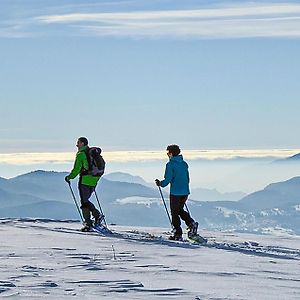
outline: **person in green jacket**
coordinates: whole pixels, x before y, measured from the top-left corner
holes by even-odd
[[[88,174],[89,166],[87,155],[88,147],[88,139],[85,137],[78,138],[76,146],[78,150],[75,161],[74,166],[70,174],[65,177],[65,181],[70,184],[70,180],[75,178],[80,174],[78,185],[79,192],[81,203],[81,208],[84,220],[84,226],[81,231],[90,231],[93,224],[91,217],[91,213],[94,218],[94,226],[102,222],[103,216],[96,208],[93,203],[89,201],[89,199],[94,191],[100,177],[94,176]]]

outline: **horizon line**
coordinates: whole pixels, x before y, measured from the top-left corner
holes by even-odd
[[[185,159],[190,160],[225,160],[241,158],[280,158],[288,157],[300,153],[300,148],[294,148],[292,149],[212,149],[190,150],[182,150],[182,153]],[[0,164],[13,165],[25,165],[48,164],[68,164],[74,162],[76,151],[72,152],[32,152],[0,153]],[[105,151],[102,153],[104,158],[107,162],[120,163],[144,161],[149,161],[166,160],[166,154],[165,150],[122,150],[120,151]]]

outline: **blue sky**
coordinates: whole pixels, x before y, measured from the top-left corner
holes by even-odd
[[[77,136],[88,136],[92,144],[100,145],[106,150],[163,150],[168,143],[179,143],[183,149],[246,149],[299,148],[298,137],[300,102],[299,76],[300,72],[300,5],[295,1],[171,1],[165,0],[113,1],[66,1],[0,0],[0,100],[2,105],[0,120],[1,153],[20,152],[58,152],[73,151]]]

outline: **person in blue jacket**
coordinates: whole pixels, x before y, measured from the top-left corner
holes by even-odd
[[[195,222],[187,211],[184,210],[184,206],[188,198],[189,193],[190,195],[189,184],[190,179],[189,176],[188,165],[183,159],[183,157],[180,153],[180,149],[178,145],[170,145],[166,148],[169,161],[166,165],[164,180],[155,179],[155,181],[157,186],[165,187],[170,183],[170,205],[172,220],[173,225],[175,230],[174,235],[169,238],[175,240],[182,240],[182,233],[181,222],[180,218],[184,220],[189,229],[188,236],[193,236],[191,235],[197,234],[198,222]]]

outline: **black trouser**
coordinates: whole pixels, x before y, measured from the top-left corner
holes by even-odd
[[[172,223],[176,231],[175,230],[175,235],[182,235],[181,221],[180,218],[185,221],[186,225],[189,226],[195,221],[193,220],[188,212],[184,210],[184,205],[188,198],[188,195],[178,196],[177,196],[170,194],[170,206],[172,219]]]
[[[83,217],[85,221],[86,224],[90,226],[92,225],[91,216],[91,212],[94,217],[95,218],[99,217],[100,213],[95,207],[93,203],[89,201],[89,199],[94,191],[96,187],[84,185],[80,183],[79,183],[78,187],[80,196],[82,213],[83,213]]]

